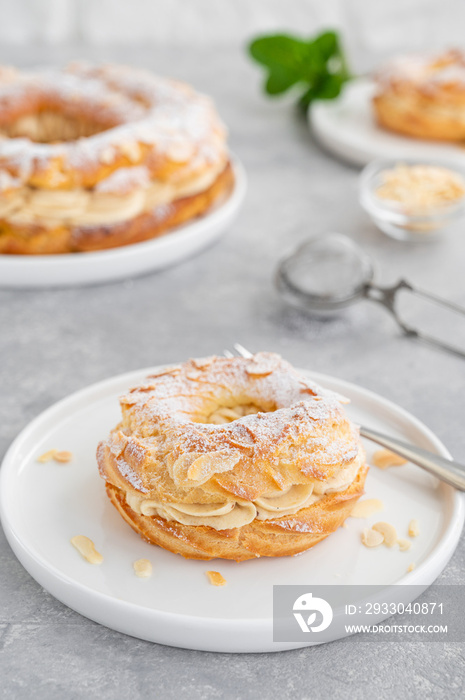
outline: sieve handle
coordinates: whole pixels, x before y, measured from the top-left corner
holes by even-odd
[[[406,323],[400,316],[396,307],[396,299],[399,292],[403,290],[407,291],[416,296],[433,302],[443,307],[465,316],[465,308],[453,302],[446,300],[414,287],[405,280],[401,280],[396,284],[389,287],[381,287],[370,282],[366,284],[362,295],[367,299],[380,304],[389,311],[405,335],[423,342],[440,348],[465,359],[465,350],[449,344],[440,338],[435,337],[421,331]]]

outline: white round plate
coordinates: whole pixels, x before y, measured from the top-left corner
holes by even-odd
[[[381,158],[398,159],[406,158],[410,159],[447,161],[452,164],[465,166],[465,148],[459,145],[424,140],[406,137],[390,132],[378,126],[374,118],[371,102],[375,89],[375,83],[368,79],[358,79],[348,83],[339,98],[329,101],[318,101],[308,110],[308,117],[311,130],[324,147],[337,156],[356,165],[365,165],[373,159]]]
[[[104,484],[97,472],[95,453],[97,444],[119,420],[118,396],[150,372],[146,370],[119,376],[94,385],[58,402],[33,421],[19,436],[6,454],[0,475],[0,512],[5,533],[15,554],[32,576],[57,599],[89,618],[118,631],[147,640],[180,647],[221,652],[266,652],[306,646],[298,643],[278,644],[272,642],[272,584],[382,584],[406,583],[430,585],[446,565],[458,542],[464,521],[464,507],[461,495],[413,465],[382,471],[372,467],[366,483],[367,496],[380,498],[386,507],[382,517],[395,525],[400,533],[406,533],[410,519],[418,518],[422,530],[408,553],[382,547],[371,551],[360,544],[361,529],[380,518],[378,513],[368,520],[348,519],[348,528],[342,528],[302,556],[248,561],[239,564],[221,560],[207,562],[187,560],[143,541],[123,520],[105,495]],[[447,457],[446,448],[423,424],[397,406],[364,389],[323,375],[309,374],[315,381],[350,397],[349,415],[355,420],[404,439]],[[89,536],[105,559],[99,567],[86,563],[69,542],[77,533]],[[36,462],[38,456],[52,448],[72,451],[74,460],[66,464]],[[153,564],[153,576],[147,580],[135,577],[131,563],[140,558],[148,558]],[[218,569],[228,582],[223,588],[210,586],[205,571]],[[412,573],[406,574],[410,562],[417,564]],[[415,585],[412,589],[412,599],[419,593]],[[367,444],[369,456],[373,447]]]
[[[245,171],[239,160],[235,156],[232,160],[235,178],[234,188],[228,198],[215,206],[205,215],[177,228],[163,236],[148,241],[102,251],[57,255],[30,256],[22,255],[0,255],[0,287],[28,288],[47,287],[58,287],[93,284],[123,279],[151,271],[159,270],[180,262],[202,250],[221,236],[237,215],[245,195],[247,183]]]

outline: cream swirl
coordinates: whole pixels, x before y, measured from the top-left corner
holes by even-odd
[[[134,218],[159,206],[171,204],[178,199],[194,195],[206,190],[211,186],[227,163],[223,162],[212,166],[200,174],[178,182],[166,182],[150,179],[147,169],[142,166],[121,169],[92,189],[56,190],[35,189],[31,187],[22,187],[3,196],[0,202],[0,218],[14,225],[37,225],[49,228],[55,228],[61,226],[93,226],[119,223]]]
[[[207,504],[163,503],[157,500],[149,499],[132,492],[126,492],[126,501],[130,508],[138,514],[150,517],[158,516],[168,520],[173,520],[185,525],[206,526],[219,530],[241,527],[250,523],[255,519],[263,521],[296,514],[300,510],[308,507],[322,499],[327,494],[344,490],[355,480],[361,465],[361,460],[358,456],[349,466],[341,470],[338,475],[325,481],[315,481],[311,483],[292,485],[286,489],[270,492],[252,502],[241,500],[235,500]]]

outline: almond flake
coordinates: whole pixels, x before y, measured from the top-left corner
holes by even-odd
[[[51,449],[39,456],[36,461],[42,463],[48,462],[54,458],[57,452],[57,450],[55,449]]]
[[[133,563],[134,572],[137,577],[142,578],[149,578],[152,573],[152,566],[151,562],[147,559],[139,559]]]
[[[363,530],[361,537],[361,541],[366,547],[371,548],[376,547],[382,544],[384,539],[383,535],[379,532],[377,532],[372,529],[366,529]]]
[[[253,376],[266,376],[271,375],[275,368],[267,363],[255,363],[246,367],[246,374]]]
[[[396,530],[392,524],[385,522],[379,522],[372,526],[373,530],[383,535],[384,544],[391,549],[397,541],[397,534]]]
[[[411,537],[417,537],[420,533],[418,520],[416,519],[412,519],[409,524],[408,529],[408,535]]]
[[[173,366],[171,367],[161,368],[157,370],[149,375],[148,374],[148,378],[155,378],[171,374],[176,374],[180,373],[181,370],[179,366]],[[136,387],[136,390],[138,390],[138,387]]]
[[[407,463],[407,460],[400,456],[386,449],[376,451],[373,455],[372,460],[373,465],[381,469],[386,469],[392,467],[401,466]]]
[[[207,571],[206,574],[210,582],[213,586],[223,586],[227,583],[223,576],[218,572],[214,571]]]
[[[205,482],[214,474],[221,473],[233,469],[241,457],[240,453],[236,451],[223,450],[216,452],[202,455],[194,461],[187,471],[187,478],[192,481],[196,481],[200,484]]]
[[[131,142],[127,141],[129,142],[124,142],[120,144],[120,149],[123,154],[132,162],[136,162],[140,159],[141,155],[141,150],[139,144],[136,142]]]
[[[404,538],[399,538],[397,542],[398,542],[399,547],[400,551],[408,551],[411,547],[412,543],[408,540]]]
[[[70,461],[71,461],[73,454],[69,451],[57,451],[59,452],[55,452],[53,459],[58,462],[61,463],[66,463]]]
[[[212,364],[215,358],[213,355],[209,357],[193,359],[191,361],[197,369],[204,369]]]
[[[106,165],[110,165],[114,160],[115,156],[115,152],[113,148],[111,147],[106,147],[101,153],[99,158],[101,163],[105,164]]]
[[[384,506],[381,500],[377,499],[365,499],[365,500],[357,502],[350,513],[350,517],[359,518],[368,518],[373,514],[384,509]]]
[[[94,544],[92,540],[85,536],[81,535],[77,535],[71,539],[71,543],[77,550],[81,554],[83,558],[91,564],[98,565],[103,562],[103,557],[96,549]]]

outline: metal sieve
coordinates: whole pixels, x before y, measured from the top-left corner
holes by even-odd
[[[410,337],[451,352],[461,357],[465,357],[465,351],[447,342],[443,338],[434,336],[414,326],[403,316],[399,307],[399,294],[404,291],[420,299],[428,301],[454,312],[465,315],[465,308],[417,288],[402,279],[392,286],[381,287],[374,282],[374,266],[370,257],[349,237],[339,234],[328,234],[311,238],[302,244],[292,253],[280,261],[276,273],[276,285],[283,297],[291,304],[309,312],[326,315],[344,308],[360,300],[365,299],[382,305],[392,316],[404,334]]]

